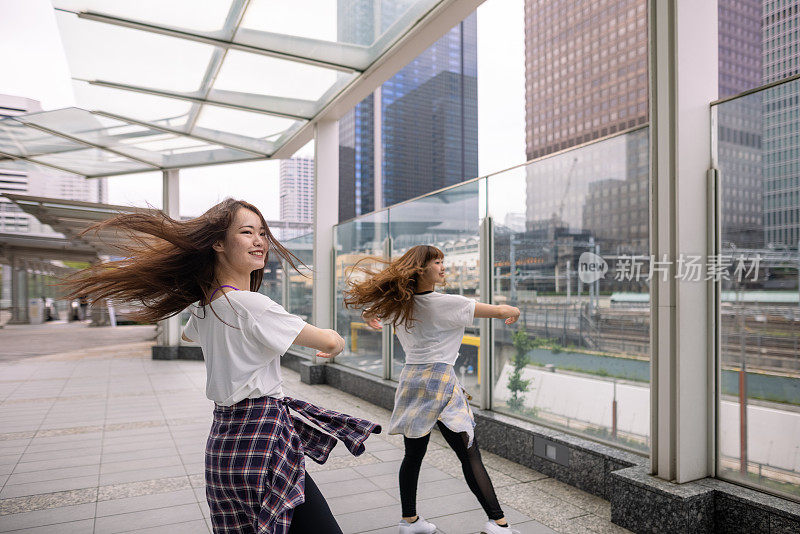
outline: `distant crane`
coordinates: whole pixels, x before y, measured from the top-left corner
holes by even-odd
[[[571,187],[571,183],[578,160],[578,158],[574,157],[566,178],[565,189],[560,202],[558,214],[553,213],[552,218],[554,227],[558,224],[564,224],[563,213],[567,196]]]

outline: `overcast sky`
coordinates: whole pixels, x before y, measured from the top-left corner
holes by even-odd
[[[488,0],[478,9],[479,172],[481,176],[524,162],[524,33],[523,0]],[[70,72],[63,50],[52,6],[48,0],[0,0],[0,49],[3,59],[3,75],[0,79],[0,93],[26,97],[39,100],[46,111],[75,105]],[[197,215],[226,196],[248,199],[262,209],[268,219],[279,219],[278,186],[278,162],[266,161],[181,170],[181,214]],[[109,178],[109,202],[117,204],[161,206],[161,173],[146,173]],[[309,143],[297,155],[313,156],[313,143]],[[319,3],[328,6],[337,0],[303,0],[305,4]],[[295,0],[284,0],[288,6]]]

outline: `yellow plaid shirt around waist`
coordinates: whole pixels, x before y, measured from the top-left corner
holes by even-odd
[[[468,446],[472,446],[475,422],[465,390],[458,381],[452,365],[444,363],[433,363],[429,364],[406,364],[402,370],[395,398],[395,403],[388,430],[389,434],[401,434],[410,438],[418,438],[427,435],[439,420],[454,432],[466,432],[469,438]]]

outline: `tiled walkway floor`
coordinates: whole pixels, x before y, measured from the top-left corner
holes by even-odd
[[[212,406],[204,396],[204,363],[151,361],[148,343],[136,343],[0,363],[0,532],[51,533],[201,533],[210,531],[203,487],[203,452]],[[402,437],[381,435],[368,439],[366,453],[355,459],[340,445],[326,465],[308,465],[345,533],[392,533],[400,512],[396,475],[402,452]],[[524,533],[575,532],[628,532],[610,523],[609,503],[536,472],[485,452],[483,456],[509,519]],[[419,492],[419,512],[436,523],[443,534],[476,533],[486,519],[465,484],[457,460],[439,435],[434,433],[423,468]],[[386,424],[389,412],[327,386],[302,385],[297,374],[284,369],[286,394]]]

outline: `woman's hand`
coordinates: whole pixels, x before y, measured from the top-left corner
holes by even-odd
[[[506,325],[510,325],[514,323],[518,320],[520,315],[520,311],[517,307],[505,305],[503,305],[503,315],[504,321]]]
[[[377,317],[372,315],[367,311],[363,311],[361,315],[364,320],[369,327],[375,330],[380,331],[382,330],[382,323]]]
[[[345,342],[343,338],[334,330],[325,330],[331,336],[332,348],[326,352],[320,351],[316,353],[316,357],[327,358],[331,358],[339,354],[343,351],[345,346]]]

